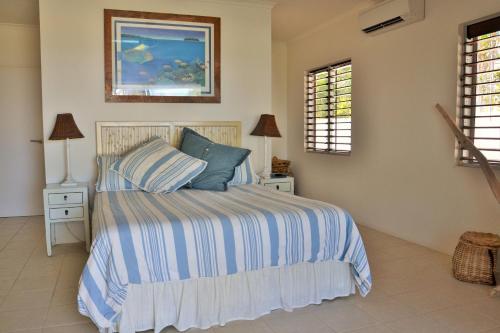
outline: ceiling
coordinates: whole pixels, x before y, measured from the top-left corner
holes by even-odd
[[[319,25],[323,22],[331,20],[359,6],[376,2],[378,0],[274,0],[276,4],[272,11],[272,32],[274,40],[278,40],[287,41]]]
[[[27,24],[38,24],[38,0],[0,0],[0,23]]]
[[[272,27],[273,39],[278,40],[287,41],[319,25],[325,21],[331,20],[351,10],[364,3],[376,2],[381,0],[245,0],[248,1],[275,3],[272,13]],[[38,24],[38,0],[0,0],[0,23],[29,24]]]

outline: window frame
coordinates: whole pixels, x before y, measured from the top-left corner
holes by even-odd
[[[353,63],[351,57],[325,65],[313,68],[304,72],[304,139],[304,152],[309,153],[315,153],[331,155],[346,156],[350,156],[353,149],[353,144],[352,140],[353,136],[352,120],[353,100]],[[328,71],[329,79],[330,80],[330,71],[336,68],[347,66],[348,65],[352,66],[350,71],[351,75],[349,79],[351,82],[349,86],[351,90],[349,94],[351,98],[347,101],[350,102],[350,122],[349,120],[350,126],[349,143],[339,143],[335,142],[335,144],[342,144],[351,146],[349,150],[337,150],[310,148],[308,140],[308,131],[311,130],[307,127],[314,124],[309,123],[308,108],[311,107],[308,102],[309,88],[309,76],[322,71]],[[333,143],[330,141],[343,136],[335,135],[331,135],[330,122],[331,117],[330,113],[335,110],[331,108],[331,89],[329,86],[328,90],[328,111],[329,115],[327,124],[329,125],[326,131],[328,131],[327,140],[328,147]],[[332,84],[329,80],[329,85]],[[332,117],[338,117],[336,115]]]
[[[486,21],[500,16],[500,12],[483,17],[461,24],[459,28],[458,67],[457,83],[458,87],[456,122],[462,133],[472,140],[474,143],[474,135],[476,116],[476,111],[475,107],[471,107],[470,115],[465,114],[466,85],[465,83],[467,58],[466,49],[468,27],[472,25]],[[467,167],[479,167],[477,160],[464,160],[464,158],[473,159],[472,155],[468,154],[468,150],[461,145],[457,139],[455,139],[455,157],[457,165]],[[485,156],[492,167],[496,169],[500,169],[500,162],[493,162]],[[465,131],[464,126],[467,126],[464,122],[465,117],[469,117],[470,121],[468,132]],[[475,82],[476,77],[473,77],[473,82]],[[475,58],[472,62],[476,62]]]

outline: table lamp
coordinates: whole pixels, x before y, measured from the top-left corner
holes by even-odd
[[[270,114],[262,114],[257,125],[250,135],[257,136],[264,136],[265,140],[265,144],[264,157],[265,158],[264,165],[264,170],[261,175],[264,178],[271,178],[271,162],[272,150],[270,137],[282,137],[279,131],[275,120],[275,116]]]
[[[56,122],[53,129],[52,133],[49,138],[49,140],[66,140],[66,175],[65,179],[61,184],[61,186],[75,186],[77,185],[76,181],[72,178],[71,172],[70,161],[70,139],[84,138],[83,134],[80,131],[77,126],[71,113],[66,113],[62,114],[57,114]]]

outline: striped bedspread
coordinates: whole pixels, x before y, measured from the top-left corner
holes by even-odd
[[[154,194],[138,191],[104,192],[96,194],[93,219],[94,237],[90,256],[81,277],[78,301],[80,313],[89,317],[101,328],[109,327],[120,313],[121,306],[127,297],[127,285],[132,284],[212,277],[276,266],[291,265],[302,262],[312,262],[334,260],[351,263],[353,275],[362,296],[366,295],[371,287],[371,276],[363,243],[357,228],[349,214],[336,206],[279,192],[257,185],[231,186],[227,192],[217,192],[193,190],[182,190],[167,194]]]

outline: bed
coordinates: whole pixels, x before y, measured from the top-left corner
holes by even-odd
[[[352,218],[345,210],[330,204],[303,198],[257,185],[230,186],[228,192],[219,192],[184,189],[168,194],[157,194],[135,191],[102,192],[95,195],[92,225],[93,240],[90,255],[81,277],[78,298],[79,312],[89,316],[102,332],[118,331],[125,333],[154,329],[156,333],[168,326],[173,326],[182,331],[193,327],[206,328],[239,319],[254,319],[276,309],[288,310],[355,293],[356,287],[364,297],[371,289],[371,275],[362,239]],[[97,154],[120,154],[153,136],[161,136],[175,145],[179,140],[179,133],[187,126],[221,144],[240,145],[240,124],[236,122],[168,123],[97,123]]]

